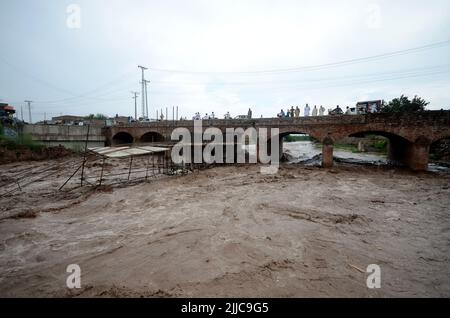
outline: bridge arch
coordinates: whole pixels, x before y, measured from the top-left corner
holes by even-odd
[[[401,139],[405,141],[406,142],[414,142],[405,137],[400,135],[395,132],[393,132],[382,130],[378,130],[366,129],[364,130],[357,130],[359,131],[349,133],[346,137],[364,137],[367,135],[375,135],[382,136],[390,140],[393,139]]]
[[[388,139],[387,154],[388,160],[397,164],[402,164],[414,170],[427,170],[429,158],[430,146],[432,142],[427,136],[423,135],[418,136],[413,134],[406,136],[401,135],[395,131],[385,130],[368,129],[354,132],[347,135],[350,137],[362,137],[369,134],[382,136]]]
[[[150,131],[145,133],[139,138],[139,142],[143,143],[150,142],[161,142],[165,140],[164,136],[160,133],[152,131]]]
[[[131,144],[133,143],[134,139],[132,135],[130,133],[122,131],[115,134],[112,138],[112,145],[116,145]]]
[[[448,132],[444,132],[438,135],[433,138],[432,138],[431,142],[432,144],[443,140],[444,139],[450,139],[450,128]]]
[[[404,164],[408,165],[409,156],[411,147],[413,146],[414,142],[396,133],[390,131],[373,129],[365,129],[350,133],[345,137],[358,137],[362,138],[368,135],[373,135],[385,137],[388,141],[387,148],[387,154],[388,160],[393,163],[400,164]]]
[[[322,136],[317,132],[313,129],[308,129],[300,127],[287,127],[279,130],[279,138],[283,138],[289,135],[298,134],[308,135],[309,136],[316,140],[321,141],[322,141]]]
[[[447,135],[443,135],[439,137],[434,139],[431,143],[429,149],[430,154],[430,158],[437,161],[446,161],[450,160],[450,133]]]
[[[267,142],[267,151],[268,155],[271,155],[272,140],[270,139],[274,138],[278,138],[279,146],[279,155],[281,160],[283,157],[283,152],[284,138],[290,135],[307,135],[313,139],[321,141],[320,136],[319,136],[313,132],[312,133],[307,130],[301,129],[282,129],[284,130],[280,130],[278,135],[272,137],[270,133],[270,131],[268,131]]]

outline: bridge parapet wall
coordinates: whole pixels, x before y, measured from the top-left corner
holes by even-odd
[[[234,128],[241,127],[245,129],[250,127],[261,128],[279,128],[281,133],[294,132],[302,132],[314,135],[320,139],[330,136],[335,140],[360,132],[369,131],[383,132],[400,136],[412,142],[420,136],[425,135],[432,141],[450,133],[450,111],[428,111],[416,113],[386,113],[358,115],[321,116],[293,118],[266,118],[258,119],[230,120],[218,119],[201,121],[203,129],[210,127],[216,127],[225,132],[226,128]],[[190,120],[169,121],[141,123],[125,126],[108,127],[107,138],[112,138],[117,132],[126,132],[130,134],[137,140],[146,132],[154,132],[159,133],[169,140],[172,130],[179,127],[187,128],[193,133],[194,121]]]

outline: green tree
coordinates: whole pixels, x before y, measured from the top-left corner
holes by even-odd
[[[387,104],[383,104],[382,108],[382,112],[411,112],[424,111],[426,106],[430,103],[416,95],[411,101],[407,96],[401,95],[400,98],[395,98]]]
[[[87,116],[84,117],[87,119],[95,119],[106,120],[107,118],[107,116],[103,114],[99,113],[95,114],[97,115],[91,114],[90,114]]]
[[[97,113],[94,118],[94,119],[105,120],[107,119],[107,116],[103,114],[99,113]]]

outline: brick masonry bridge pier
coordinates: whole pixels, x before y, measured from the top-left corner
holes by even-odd
[[[292,134],[307,134],[322,143],[322,166],[331,167],[333,163],[333,145],[348,136],[362,136],[366,134],[374,134],[386,137],[389,141],[388,158],[404,164],[414,170],[426,170],[428,165],[430,145],[444,138],[450,137],[450,111],[426,111],[414,113],[387,113],[356,115],[343,115],[288,118],[270,118],[235,120],[216,119],[202,121],[202,131],[210,127],[219,128],[225,136],[226,128],[241,128],[246,129],[253,126],[257,131],[261,128],[278,128],[281,150],[283,137]],[[165,142],[170,141],[172,130],[178,127],[187,128],[193,135],[194,127],[194,121],[168,121],[137,123],[126,126],[113,126],[104,128],[103,134],[105,135],[106,145],[114,145],[130,143]]]

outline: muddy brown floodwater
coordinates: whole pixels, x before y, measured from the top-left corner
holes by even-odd
[[[239,297],[407,297],[450,296],[449,244],[450,240],[450,175],[434,173],[415,173],[388,167],[337,166],[331,170],[293,165],[283,165],[277,175],[261,175],[258,166],[223,166],[195,172],[185,176],[163,178],[133,185],[92,190],[88,187],[61,193],[54,191],[67,177],[73,167],[57,161],[3,165],[0,170],[3,179],[8,179],[24,165],[57,167],[51,174],[50,180],[31,185],[0,200],[0,296],[32,296],[45,297],[62,296],[107,297],[115,296],[176,297],[234,296]],[[369,289],[366,285],[366,266],[377,263],[381,269],[381,289]],[[68,264],[78,264],[81,268],[81,289],[69,290],[66,286]]]

